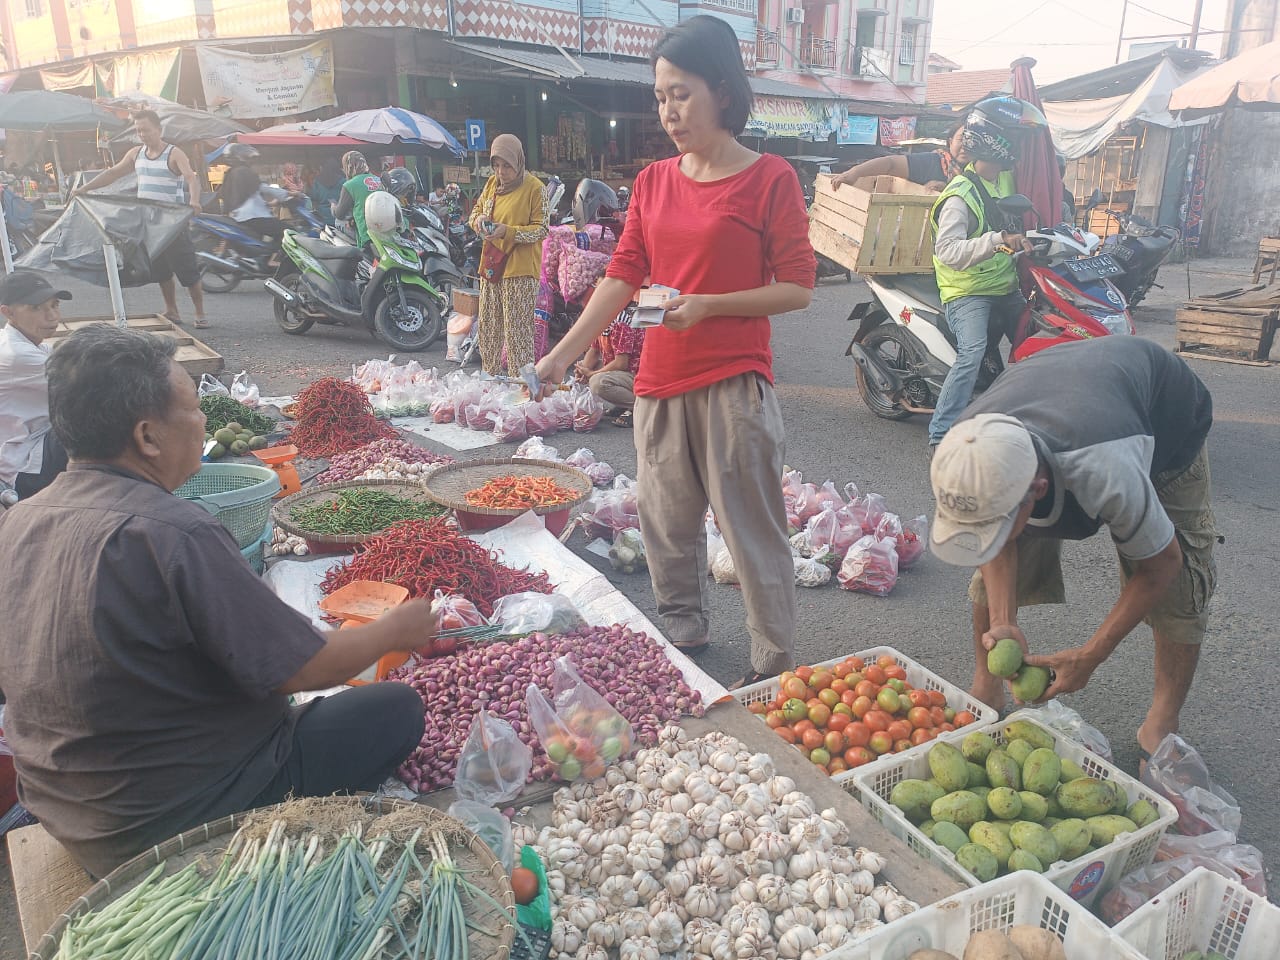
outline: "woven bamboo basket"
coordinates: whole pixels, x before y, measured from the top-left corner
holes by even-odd
[[[532,509],[535,514],[542,516],[549,532],[558,535],[565,526],[571,509],[586,500],[595,487],[585,472],[558,462],[512,458],[485,458],[447,465],[432,473],[424,482],[425,489],[436,502],[455,511],[460,528],[465,531],[493,529]],[[531,508],[499,508],[474,506],[467,503],[466,494],[495,478],[512,475],[523,477],[549,478],[561,485],[575,491],[576,497],[568,503]]]
[[[431,496],[423,482],[416,483],[402,480],[367,479],[346,481],[321,485],[293,494],[276,502],[272,509],[272,517],[275,523],[287,532],[302,537],[314,552],[347,552],[378,535],[381,531],[365,534],[323,534],[301,528],[291,518],[292,509],[334,500],[346,489],[375,489],[394,496],[427,504],[439,504],[438,500]]]
[[[75,901],[38,943],[28,960],[53,960],[67,925],[87,912],[101,909],[129,892],[161,863],[166,877],[194,862],[202,864],[198,869],[212,877],[234,834],[251,817],[287,806],[282,804],[240,813],[203,824],[154,847],[121,865]],[[341,805],[351,805],[373,815],[383,815],[407,807],[422,812],[424,823],[442,828],[451,839],[450,852],[459,868],[469,871],[469,877],[515,917],[515,899],[505,870],[490,848],[474,833],[458,821],[431,807],[384,797],[371,796],[358,798],[342,797],[315,798],[304,802],[322,805],[326,814],[341,816]],[[471,956],[480,960],[509,960],[516,933],[515,923],[503,923],[496,937],[474,929],[470,934]]]

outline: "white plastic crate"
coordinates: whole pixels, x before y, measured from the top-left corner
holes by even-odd
[[[1274,960],[1280,953],[1280,908],[1235,882],[1199,866],[1114,926],[1114,933],[1138,950],[1149,960],[1180,960],[1189,950],[1214,951],[1231,960]]]
[[[1122,788],[1130,804],[1144,798],[1155,806],[1159,815],[1155,822],[1071,861],[1060,861],[1048,866],[1044,876],[1086,907],[1128,873],[1151,863],[1160,840],[1178,815],[1170,802],[1129,775],[1084,748],[1080,743],[1050,730],[1038,722],[1033,711],[1017,711],[1002,722],[982,729],[1003,744],[1003,730],[1016,719],[1030,722],[1052,739],[1058,756],[1074,761],[1088,776],[1113,781]],[[978,887],[980,880],[960,865],[950,851],[929,839],[887,800],[893,788],[904,779],[927,779],[932,775],[925,752],[895,755],[891,764],[872,769],[870,765],[853,771],[851,782],[864,806],[895,835],[906,841],[910,848],[924,858],[939,865],[963,883]]]
[[[1061,939],[1070,960],[1142,960],[1142,955],[1115,935],[1105,924],[1039,874],[1021,870],[944,899],[888,924],[870,935],[827,954],[828,960],[907,960],[915,951],[930,948],[961,957],[972,933],[995,929],[1003,932],[1016,925],[1033,925],[1050,931]]]
[[[892,647],[880,646],[813,664],[813,668],[834,666],[851,657],[857,656],[870,664],[882,656],[889,656],[906,671],[906,682],[914,688],[929,691],[936,690],[942,692],[947,700],[947,705],[958,711],[967,710],[976,716],[974,722],[953,732],[941,733],[937,739],[957,741],[975,730],[983,729],[998,720],[998,711],[973,698],[968,692],[952,684]],[[780,688],[780,681],[775,677],[731,692],[734,697],[745,705],[755,702],[771,703],[776,697]],[[927,750],[929,743],[925,743],[898,754],[888,754],[853,770],[831,777],[851,793],[855,792],[849,782],[854,773],[878,769],[890,762],[909,756],[920,754]]]

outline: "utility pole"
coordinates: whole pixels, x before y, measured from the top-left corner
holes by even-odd
[[[1121,50],[1124,37],[1124,31],[1127,14],[1128,0],[1123,0],[1122,13],[1116,48],[1115,61],[1116,65],[1120,63]]]
[[[1190,28],[1190,36],[1188,48],[1192,50],[1196,49],[1196,46],[1200,29],[1201,18],[1203,9],[1203,0],[1196,0]]]

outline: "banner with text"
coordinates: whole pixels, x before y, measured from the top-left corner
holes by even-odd
[[[745,133],[750,136],[770,138],[790,138],[813,139],[819,136],[824,140],[829,133],[825,115],[820,106],[812,100],[777,96],[756,96]]]
[[[913,139],[916,135],[917,116],[904,116],[902,117],[879,117],[880,144],[884,146],[895,146],[905,140]]]
[[[334,92],[334,61],[331,40],[322,41],[277,54],[252,54],[219,47],[199,46],[198,56],[206,103],[212,109],[224,105],[237,120],[294,115],[337,104]]]
[[[876,145],[879,129],[879,118],[874,116],[867,116],[846,114],[840,123],[837,133],[837,142],[842,145]]]

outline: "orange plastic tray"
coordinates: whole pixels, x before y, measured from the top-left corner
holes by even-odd
[[[371,622],[409,598],[409,591],[404,587],[390,583],[370,581],[354,581],[321,600],[319,604],[320,609],[331,616],[348,621]]]

